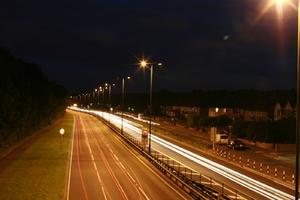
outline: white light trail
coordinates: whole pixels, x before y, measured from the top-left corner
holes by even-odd
[[[249,189],[269,199],[278,200],[282,199],[283,200],[290,200],[295,198],[293,196],[254,179],[247,176],[231,169],[220,164],[212,161],[208,159],[178,146],[160,138],[152,134],[152,140],[161,145],[195,162],[227,178],[232,181]],[[95,111],[80,109],[75,107],[71,107],[71,109],[95,114],[103,118],[108,121],[109,120],[116,125],[120,125],[122,122],[121,118],[115,115],[108,113],[99,111]],[[142,130],[130,124],[130,121],[124,120],[123,126],[141,135]]]

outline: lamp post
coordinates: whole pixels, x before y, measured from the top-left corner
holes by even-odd
[[[109,111],[110,109],[109,116],[109,123],[110,125],[110,120],[111,114],[113,110],[113,108],[111,106],[110,108]]]
[[[97,104],[97,98],[98,90],[97,87],[93,93],[94,95],[94,101],[93,99],[94,103],[92,104]]]
[[[61,138],[61,153],[62,151],[63,137],[63,136],[65,132],[65,131],[62,127],[59,131]]]
[[[124,102],[125,88],[125,79],[123,76],[122,81],[122,100],[121,115],[121,120],[122,118],[121,125],[121,134],[123,134],[123,122],[124,118],[123,120],[124,116],[123,118],[124,106]],[[128,76],[126,79],[128,79],[128,80],[132,78]]]
[[[110,84],[109,83],[105,83],[105,85],[104,89],[107,90],[108,90],[108,94],[106,95],[108,95],[108,99],[107,103],[108,107],[111,107],[112,102],[111,101],[111,97],[112,87],[116,86],[115,85],[114,83]]]
[[[112,93],[112,87],[116,86],[115,85],[114,83],[110,84],[109,83],[108,88],[109,102],[110,105],[108,106],[112,106],[112,97],[111,99]]]
[[[104,106],[105,102],[105,87],[104,87],[100,90],[102,90],[102,103]]]
[[[100,99],[100,88],[101,88],[100,86],[97,90],[97,107],[99,107]]]
[[[296,80],[297,78],[296,85],[296,93],[297,98],[296,103],[296,152],[295,159],[296,157],[295,168],[295,199],[298,200],[299,196],[299,154],[300,146],[299,142],[300,136],[300,88],[300,38],[300,0],[296,1],[298,5],[294,5],[291,0],[270,0],[263,11],[263,13],[267,11],[270,7],[275,5],[276,3],[278,14],[282,14],[283,3],[288,4],[296,10],[297,10],[297,25],[298,23],[297,32],[297,71]]]
[[[152,97],[153,81],[153,68],[154,64],[152,62],[150,65],[150,89],[149,93],[150,91],[149,100],[149,155],[151,155],[151,139],[152,131],[151,133],[152,119]],[[145,60],[143,60],[140,62],[140,66],[143,68],[146,68],[148,64]],[[157,63],[158,66],[162,66],[162,63]]]
[[[213,130],[213,150],[215,150],[215,142],[216,138],[214,137],[216,137],[217,127]],[[217,121],[218,119],[218,114],[219,108],[215,108],[215,110]]]
[[[300,50],[300,9],[300,0],[298,0],[298,27],[297,46],[297,95],[296,114],[296,153],[295,180],[295,199],[298,200],[299,192],[299,153],[300,147],[299,143],[300,135],[299,131],[300,115],[300,91],[300,54],[299,56]]]

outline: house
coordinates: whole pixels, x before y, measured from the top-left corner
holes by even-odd
[[[212,107],[208,109],[208,117],[216,117],[224,115],[231,115],[232,109],[226,108],[224,108]]]
[[[243,117],[245,121],[265,121],[269,120],[269,113],[267,111],[251,110],[244,110],[244,117]]]
[[[294,116],[294,110],[291,105],[289,101],[288,100],[285,106],[284,106],[282,114],[282,118],[288,118]]]
[[[279,102],[277,102],[274,107],[274,120],[277,121],[282,119],[282,108]]]
[[[208,117],[214,117],[223,116],[223,115],[233,119],[243,118],[244,112],[244,110],[243,109],[235,108],[224,108],[212,107],[208,109]]]
[[[180,107],[174,106],[160,106],[161,112],[164,115],[168,117],[178,117],[180,112]]]
[[[170,117],[180,117],[187,118],[189,114],[196,115],[203,115],[207,116],[207,112],[208,112],[206,108],[202,108],[195,106],[160,106],[161,111],[163,115]]]
[[[277,121],[282,119],[287,118],[294,116],[295,116],[295,110],[292,106],[290,102],[291,101],[286,101],[288,102],[284,105],[286,106],[280,106],[283,105],[278,102],[275,104],[274,109],[274,120]]]

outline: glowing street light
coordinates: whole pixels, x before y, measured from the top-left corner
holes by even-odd
[[[60,141],[61,145],[61,153],[62,151],[63,137],[63,136],[65,133],[64,127],[63,129],[62,127],[59,131],[61,138],[61,143]]]
[[[264,8],[260,14],[257,19],[258,19],[270,9],[271,7],[276,5],[277,11],[279,18],[280,21],[283,13],[283,11],[284,5],[288,5],[298,12],[298,25],[297,52],[297,94],[296,113],[296,150],[295,177],[295,199],[298,200],[299,192],[299,154],[300,146],[299,142],[300,136],[300,131],[299,127],[300,123],[300,54],[300,9],[300,0],[298,0],[298,8],[296,5],[295,6],[291,0],[270,0],[269,2]]]
[[[153,79],[153,68],[154,64],[152,63],[147,63],[147,61],[145,60],[141,60],[140,63],[140,67],[145,69],[149,64],[150,66],[150,87],[149,104],[149,155],[151,155],[151,135],[152,135],[151,131],[152,121],[151,123],[152,119],[152,95]],[[162,66],[162,63],[155,63],[155,65],[160,66]]]
[[[121,134],[123,134],[123,122],[124,118],[123,120],[124,116],[123,118],[124,106],[124,101],[125,87],[125,79],[123,76],[122,81],[122,101],[121,116],[121,120],[122,118],[121,125]],[[126,79],[129,80],[132,78],[129,76],[127,76]]]
[[[147,62],[144,60],[143,59],[140,63],[140,65],[143,69],[144,68],[147,66]]]

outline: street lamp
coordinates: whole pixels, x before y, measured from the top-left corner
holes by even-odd
[[[108,95],[107,93],[108,97],[107,106],[110,107],[112,103],[111,102],[111,97],[112,87],[116,86],[115,85],[114,83],[108,84],[110,83],[105,83],[103,89],[103,98],[104,100],[104,96],[105,90],[108,90]]]
[[[296,150],[295,177],[295,199],[298,200],[299,194],[299,154],[300,146],[299,142],[300,136],[300,126],[299,128],[300,122],[300,0],[298,0],[298,4],[296,7],[291,0],[270,0],[269,2],[262,11],[262,12],[259,17],[260,17],[271,7],[276,5],[278,14],[281,18],[282,15],[283,5],[287,4],[296,10],[297,10],[298,20],[297,18],[298,23],[297,38],[297,76],[296,91],[297,95],[296,110]]]
[[[215,142],[216,138],[215,140],[217,130],[217,126],[214,130],[213,128],[213,150],[215,150]],[[218,117],[219,108],[217,107],[215,108],[215,112],[216,114],[215,115],[217,119],[218,120],[217,116]]]
[[[125,79],[123,76],[122,81],[122,100],[121,115],[121,120],[122,118],[121,125],[121,134],[123,134],[123,120],[124,116],[123,118],[124,106],[124,101],[125,87]],[[128,80],[132,78],[129,76],[126,77],[127,81]]]
[[[111,114],[113,110],[112,106],[111,108],[110,106],[109,118],[109,122],[110,124],[110,120]]]
[[[96,104],[97,94],[98,89],[96,88],[93,93],[93,100],[94,104]]]
[[[113,105],[112,104],[111,96],[112,94],[112,87],[116,86],[115,85],[114,83],[110,84],[108,86],[108,90],[109,94],[108,92],[109,98],[109,103],[110,105],[109,106]]]
[[[153,66],[156,65],[158,66],[162,66],[162,63],[147,63],[147,61],[143,60],[140,63],[140,67],[145,69],[149,64],[150,66],[150,87],[149,104],[149,155],[151,155],[151,135],[152,133],[151,134],[152,117],[152,95],[153,79]]]

